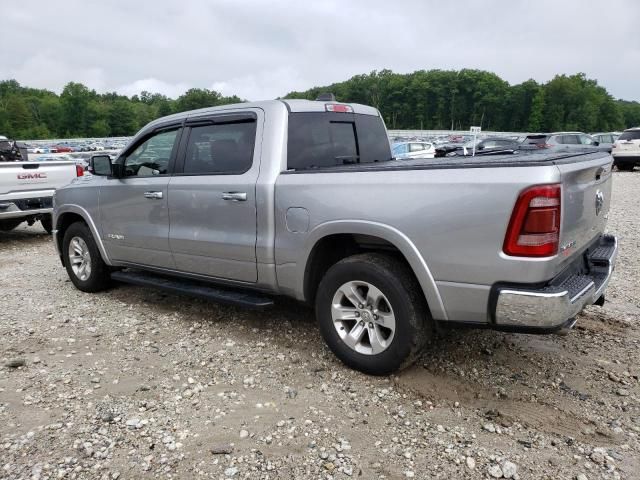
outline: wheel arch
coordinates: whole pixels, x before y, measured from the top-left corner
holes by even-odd
[[[311,303],[315,296],[315,292],[322,277],[330,267],[338,261],[348,256],[366,251],[388,251],[395,254],[408,265],[419,283],[433,318],[446,321],[447,317],[443,302],[434,279],[426,262],[416,247],[407,236],[395,228],[386,224],[364,221],[335,221],[319,225],[311,231],[307,239],[305,251],[305,259],[301,276],[304,300]]]
[[[72,224],[78,221],[85,223],[89,228],[104,262],[108,265],[112,265],[110,261],[96,225],[89,213],[83,207],[76,205],[65,205],[56,211],[54,222],[54,229],[56,248],[62,260],[62,244],[66,230]]]

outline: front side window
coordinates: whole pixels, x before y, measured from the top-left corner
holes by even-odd
[[[580,135],[580,140],[581,144],[586,145],[593,145],[594,141],[592,138],[586,135]]]
[[[256,132],[256,119],[235,122],[215,124],[192,127],[189,136],[184,167],[184,174],[241,174],[249,170],[252,164],[253,154]]]
[[[173,149],[178,132],[178,128],[162,132],[152,136],[137,146],[124,160],[124,172],[126,177],[133,176],[144,177],[162,175],[167,174],[170,160]]]

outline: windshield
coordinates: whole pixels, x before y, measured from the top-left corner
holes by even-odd
[[[618,139],[619,140],[639,140],[640,138],[640,130],[634,130],[630,131],[626,131],[622,133]]]

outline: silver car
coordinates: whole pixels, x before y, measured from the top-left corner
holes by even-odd
[[[392,147],[392,154],[397,159],[426,158],[434,158],[435,152],[435,146],[431,142],[412,141],[408,142],[395,143]]]

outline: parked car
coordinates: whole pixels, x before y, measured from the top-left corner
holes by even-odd
[[[620,132],[607,132],[605,133],[599,133],[591,134],[591,137],[599,143],[599,146],[611,153],[612,149],[614,143],[620,135]]]
[[[321,333],[333,352],[346,364],[369,374],[387,374],[411,363],[426,344],[436,323],[532,333],[548,333],[571,328],[583,306],[601,303],[615,263],[617,238],[604,234],[611,193],[612,156],[603,152],[559,156],[539,153],[475,159],[472,166],[466,157],[394,161],[381,115],[374,107],[329,101],[275,100],[208,108],[157,119],[143,128],[113,164],[106,154],[92,158],[93,175],[56,191],[54,243],[73,285],[84,292],[98,292],[110,286],[111,280],[149,286],[253,308],[265,308],[273,304],[272,295],[287,296],[314,305]]]
[[[560,152],[585,150],[608,151],[608,147],[604,146],[600,147],[599,142],[595,140],[590,136],[581,132],[557,132],[546,134],[535,134],[527,135],[523,141],[523,145],[533,145],[538,148],[548,150]]]
[[[435,146],[431,143],[414,141],[412,142],[395,143],[392,148],[392,154],[397,159],[424,158],[433,158],[435,153]]]
[[[24,161],[28,160],[28,153],[25,147],[21,144],[4,136],[0,136],[0,162],[13,161]]]
[[[620,170],[632,171],[636,165],[640,165],[640,127],[636,127],[624,131],[614,143],[612,151],[615,166]]]
[[[512,154],[518,152],[521,147],[520,142],[514,139],[499,137],[489,137],[482,139],[475,140],[475,155],[485,155]],[[435,157],[466,156],[474,154],[474,141],[472,141],[462,146],[454,144],[443,145],[436,148]]]
[[[70,153],[75,151],[74,148],[68,145],[57,145],[53,148],[55,148],[57,153]]]

